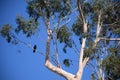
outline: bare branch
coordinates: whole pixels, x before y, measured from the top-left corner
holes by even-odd
[[[64,77],[69,80],[72,80],[74,77],[74,75],[69,73],[64,70],[61,69],[61,68],[54,66],[50,61],[50,57],[49,59],[50,55],[50,44],[52,35],[52,31],[50,29],[50,22],[48,18],[46,21],[46,26],[48,37],[47,36],[46,50],[46,55],[45,66],[52,71]]]
[[[54,64],[53,66],[49,60],[47,60],[45,66],[46,64],[47,68],[54,72],[55,72],[60,75],[64,77],[68,80],[72,80],[72,77],[73,79],[75,75],[72,74],[67,72],[60,68],[54,66]]]
[[[79,13],[80,13],[80,17],[82,18],[82,22],[85,23],[85,19],[83,14],[82,7],[80,1],[81,0],[77,0],[77,4]]]
[[[83,23],[83,27],[85,28],[83,28],[85,35],[87,33],[87,29],[88,25],[87,21],[85,19],[84,14],[83,16],[82,6],[80,2],[80,0],[77,0],[77,4],[79,12],[81,18]]]
[[[77,15],[76,11],[78,8],[78,7],[74,9],[70,3],[67,4],[71,7],[73,13],[74,12],[75,12],[75,16],[76,15],[78,19],[82,21],[82,19]]]
[[[46,23],[46,27],[48,36],[46,46],[46,60],[49,60],[50,52],[50,44],[51,40],[52,32],[50,29],[50,23],[48,18],[47,17]]]
[[[86,38],[83,38],[83,39],[80,52],[79,59],[79,65],[78,70],[76,74],[76,78],[80,79],[81,80],[82,72],[84,67],[83,66],[83,55],[85,46],[86,40]]]
[[[84,61],[83,62],[83,66],[84,68],[87,63],[89,59],[89,57],[85,57]]]
[[[54,39],[56,40],[54,40],[55,52],[57,64],[57,67],[61,68],[59,67],[61,67],[60,64],[58,56],[58,49],[57,40],[56,36],[57,37],[56,31],[55,29],[55,34]]]
[[[110,26],[108,25],[112,26],[116,24],[118,22],[114,22],[110,24],[105,24],[101,26]]]
[[[104,40],[115,41],[120,41],[120,38],[100,38],[100,40]]]
[[[11,32],[12,37],[16,40],[25,45],[33,50],[34,50],[33,46],[31,44],[27,43],[26,42],[19,39],[12,33]],[[45,56],[44,53],[43,53],[36,49],[36,52],[44,56]]]
[[[65,25],[71,21],[71,19],[68,19],[65,23],[59,26],[59,27],[63,27],[61,26]]]
[[[100,12],[98,16],[98,21],[97,25],[96,38],[94,42],[93,48],[95,48],[95,47],[99,41],[100,40],[99,36],[101,28],[101,9]]]

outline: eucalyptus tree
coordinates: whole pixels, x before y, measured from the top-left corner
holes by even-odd
[[[119,60],[114,55],[114,57],[117,62],[112,61],[112,65],[109,61],[112,55],[119,53],[119,48],[120,41],[119,43],[120,37],[120,22],[119,24],[120,18],[120,9],[119,2],[116,2],[108,0],[27,0],[27,11],[29,15],[29,20],[25,20],[25,18],[21,16],[17,16],[16,18],[17,28],[12,31],[12,26],[9,24],[4,24],[1,30],[1,34],[6,40],[9,43],[18,44],[16,43],[21,42],[27,45],[27,44],[23,41],[22,41],[15,36],[14,33],[18,34],[21,30],[27,37],[35,36],[34,35],[39,27],[39,19],[43,19],[45,26],[41,27],[45,27],[47,35],[46,41],[46,45],[45,60],[45,66],[50,70],[60,75],[68,80],[81,80],[84,69],[88,63],[89,66],[91,62],[93,60],[97,61],[95,66],[94,64],[94,70],[95,70],[91,77],[91,79],[101,80],[108,79],[108,75],[109,77],[115,79],[110,75],[114,74],[114,71],[116,71],[117,78],[119,79],[119,76],[117,70],[114,70],[111,72],[112,67],[108,68],[109,64],[113,66],[115,62],[115,65],[119,64]],[[59,51],[58,44],[59,46],[58,41],[61,43],[65,43],[64,44],[63,50],[66,54],[68,50],[73,48],[73,47],[77,48],[76,45],[80,45],[79,49],[78,50],[79,53],[77,57],[79,57],[78,60],[78,69],[76,73],[75,74],[65,71],[60,63],[59,58],[59,54],[58,49]],[[54,40],[55,52],[56,56],[55,61],[56,64],[53,64],[51,60],[52,58],[50,57],[51,53],[50,54],[52,40]],[[32,50],[33,48],[33,52],[39,52],[39,50],[37,50],[37,45],[31,46],[28,45]],[[66,58],[63,62],[66,66],[70,66],[70,60]],[[70,37],[74,34],[79,38],[79,43],[76,43],[75,39]],[[71,18],[75,18],[71,26],[66,25],[71,23],[70,20]],[[71,16],[74,12],[74,16],[71,17],[70,14]],[[115,69],[119,69],[117,65]],[[74,55],[76,54],[71,54]]]

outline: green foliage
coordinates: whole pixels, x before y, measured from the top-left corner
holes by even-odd
[[[87,57],[88,57],[91,59],[93,59],[95,55],[96,52],[97,56],[99,54],[98,51],[102,46],[103,48],[104,43],[100,42],[96,45],[97,49],[92,47],[96,36],[96,28],[98,21],[98,16],[101,9],[101,20],[100,22],[102,23],[101,34],[98,36],[101,37],[108,37],[106,38],[116,37],[120,36],[120,22],[119,24],[120,18],[120,7],[118,7],[115,5],[109,2],[109,0],[92,0],[92,2],[89,0],[81,0],[82,9],[85,20],[88,22],[88,29],[87,33],[84,33],[82,20],[78,19],[72,24],[72,31],[76,34],[74,35],[79,36],[80,43],[82,44],[82,38],[85,37],[87,38],[84,50],[84,58]],[[45,18],[44,19],[48,18],[47,19],[51,20],[51,16],[55,16],[56,20],[54,21],[57,22],[58,18],[60,19],[66,16],[70,11],[71,13],[71,8],[69,4],[67,3],[70,3],[71,5],[72,1],[70,0],[28,0],[27,3],[27,11],[29,15],[30,19],[28,20],[26,20],[22,17],[17,15],[16,22],[18,26],[15,30],[16,33],[18,33],[21,31],[28,37],[29,37],[35,34],[35,33],[38,28],[39,22],[38,24],[38,19],[41,17]],[[114,48],[109,46],[109,42],[107,39],[106,43],[108,43],[104,46],[109,47],[111,47],[108,49],[109,55],[110,56],[104,56],[107,57],[103,60],[102,65],[104,69],[106,75],[106,79],[111,78],[114,80],[120,79],[120,73],[119,75],[120,69],[120,58],[115,54],[118,54],[118,48]],[[68,47],[72,48],[74,43],[73,42],[71,39],[71,34],[70,29],[66,26],[65,25],[57,29],[57,40],[61,41],[59,42],[65,44],[63,48],[64,53],[67,53],[67,47]],[[17,43],[16,37],[11,33],[11,31],[12,27],[8,24],[4,25],[0,31],[1,35],[6,39],[8,43],[12,42],[13,44]],[[66,67],[69,67],[71,63],[71,60],[69,59],[65,59],[64,58],[63,63]],[[37,46],[38,45],[34,45],[33,48],[33,52],[36,52]],[[92,74],[91,76],[91,80],[95,80],[95,74]],[[51,26],[50,29],[53,29]],[[116,22],[115,23],[115,24],[112,23]],[[110,36],[108,35],[111,34]]]
[[[67,51],[66,48],[68,47],[72,48],[72,40],[70,38],[71,34],[70,31],[67,26],[63,26],[57,29],[57,38],[60,42],[61,43],[65,43],[65,45],[63,49],[64,53],[68,52]]]
[[[92,6],[89,2],[85,2],[83,5],[83,11],[85,15],[89,15],[92,11],[93,12]]]
[[[8,24],[4,24],[6,25],[3,25],[2,29],[0,31],[0,35],[1,33],[2,37],[4,37],[8,43],[11,43],[16,45],[17,43],[18,45],[18,41],[14,38],[16,37],[12,34],[12,26]]]
[[[120,79],[120,73],[119,75],[120,69],[120,58],[114,55],[109,55],[111,56],[106,57],[103,61],[102,63],[104,70],[106,74],[106,78],[108,79],[112,78],[110,79],[115,80]]]
[[[77,36],[81,36],[79,35],[83,34],[83,25],[81,21],[79,20],[77,20],[72,26],[72,30]]]
[[[93,59],[95,54],[97,51],[97,50],[98,49],[94,48],[93,47],[94,42],[93,42],[92,38],[88,37],[88,40],[86,42],[86,48],[84,50],[84,59],[86,57],[90,57],[90,59]]]
[[[111,34],[112,35],[118,36],[119,38],[120,34],[120,26],[119,28],[120,24],[118,23],[115,24],[110,26],[108,26],[108,30]]]
[[[111,52],[109,53],[116,54],[118,50],[118,48],[109,47],[111,48],[107,49]]]
[[[38,28],[38,22],[35,22],[33,18],[32,18],[27,21],[22,17],[21,16],[17,16],[16,21],[16,22],[18,25],[18,26],[15,30],[15,32],[20,33],[18,32],[23,31],[24,35],[25,33],[27,37],[29,37],[35,33]]]
[[[39,17],[44,16],[49,17],[56,14],[57,12],[59,15],[59,17],[63,17],[66,16],[71,9],[69,5],[68,6],[67,2],[71,3],[71,0],[48,0],[50,1],[46,0],[29,0],[27,1],[28,5],[27,10],[29,14],[30,17],[33,17],[37,20]]]
[[[69,59],[64,59],[63,64],[67,67],[69,67],[71,63],[71,60]]]
[[[106,0],[107,1],[101,0],[94,0],[93,3],[93,7],[92,7],[94,11],[95,12],[97,12],[105,7],[103,6],[107,6],[104,4],[108,1]]]
[[[93,59],[94,55],[96,51],[95,49],[89,48],[88,49],[84,49],[84,59],[86,57],[90,57],[90,59]]]
[[[113,3],[115,4],[108,2],[108,4],[106,4],[107,6],[103,8],[103,12],[102,13],[103,16],[102,17],[103,24],[106,25],[107,29],[109,30],[107,31],[109,31],[115,35],[119,35],[120,37],[120,26],[119,28],[120,24],[119,23],[120,17],[119,13],[120,15],[120,8],[119,3]],[[106,24],[111,24],[109,25]]]
[[[69,44],[70,40],[70,36],[71,34],[68,28],[69,27],[63,26],[58,29],[57,30],[57,39],[61,42],[59,43],[65,42],[63,43]],[[73,47],[71,45],[68,46]]]
[[[10,34],[11,30],[12,27],[8,24],[4,24],[6,25],[3,25],[2,29],[0,31],[1,35],[5,38],[6,38],[6,40],[9,44],[11,42],[11,38]]]
[[[58,38],[61,44],[61,42],[65,42],[69,41],[70,34],[69,29],[65,26],[60,27],[57,31],[57,40]]]
[[[120,27],[119,26],[113,29],[113,33],[119,35],[120,37]]]
[[[43,1],[44,0],[28,0],[27,3],[28,3],[27,10],[28,13],[30,17],[32,17],[37,21],[38,18],[43,15],[42,9],[44,9],[44,5],[45,5]]]
[[[9,36],[11,31],[11,27],[12,28],[9,24],[5,24],[5,26],[4,24],[0,32],[3,37]]]

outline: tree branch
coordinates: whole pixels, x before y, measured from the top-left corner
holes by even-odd
[[[84,14],[83,16],[82,7],[80,1],[81,0],[77,0],[77,2],[78,10],[82,19],[82,22],[85,23]]]
[[[83,27],[84,33],[87,33],[87,29],[88,25],[87,27],[88,24],[85,19],[84,14],[83,16],[82,6],[80,2],[80,0],[77,0],[77,4],[80,15],[81,19],[82,18],[83,25],[84,29]]]
[[[100,38],[100,40],[104,40],[115,41],[120,41],[120,38]]]
[[[82,77],[83,70],[89,59],[89,57],[85,57],[83,61],[83,57],[84,49],[85,47],[86,37],[84,37],[82,43],[80,54],[79,61],[79,67],[78,71],[76,75],[77,78],[81,80],[81,75]],[[101,28],[101,21],[100,23],[101,17],[101,11],[100,9],[100,13],[98,17],[98,21],[96,34],[96,38],[94,42],[93,48],[95,48],[95,47],[99,41],[100,40],[99,36]],[[83,25],[84,31],[84,33],[87,33],[87,23],[86,21]],[[80,7],[79,6],[80,13],[81,11]],[[80,4],[78,5],[80,6]],[[83,16],[82,14],[81,16]],[[80,0],[78,0],[78,1],[79,1]]]
[[[84,67],[89,59],[90,58],[85,58],[83,61],[83,57],[84,51],[86,41],[86,37],[84,37],[82,43],[80,52],[79,57],[79,65],[78,70],[75,77],[79,80],[81,80],[83,72]],[[88,23],[86,22],[82,11],[82,7],[80,3],[80,0],[77,0],[77,4],[80,15],[80,16],[82,19],[83,25],[83,29],[85,31],[83,31],[85,35],[87,32],[87,27]]]
[[[70,7],[71,7],[72,11],[70,12],[75,12],[75,16],[76,15],[78,19],[82,21],[82,19],[80,18],[76,12],[76,11],[78,8],[78,7],[74,9],[71,4],[67,2]]]
[[[50,44],[52,35],[52,31],[50,29],[50,23],[48,18],[47,17],[46,24],[47,34],[48,34],[46,46],[46,53],[45,66],[52,71],[64,77],[69,80],[73,80],[71,79],[74,78],[74,75],[65,71],[60,68],[55,66],[50,62],[50,57],[49,59],[50,53]]]
[[[101,9],[100,12],[98,16],[98,21],[97,25],[96,38],[94,42],[93,48],[95,48],[95,47],[99,41],[100,40],[99,36],[101,28]]]
[[[46,60],[49,60],[50,52],[50,44],[51,40],[52,32],[50,29],[50,22],[48,18],[47,17],[46,23],[46,27],[48,36],[46,46]]]
[[[83,38],[83,39],[80,52],[79,59],[79,65],[78,70],[75,77],[81,80],[81,78],[83,71],[82,73],[83,69],[83,55],[85,46],[86,40],[86,38]]]
[[[83,66],[84,68],[87,63],[89,59],[89,57],[85,57],[84,61],[83,62]]]
[[[57,40],[56,36],[57,38],[56,29],[55,31],[55,35],[54,40],[55,38],[54,42],[55,48],[55,52],[57,64],[57,67],[61,68],[58,56],[58,49]]]
[[[75,75],[72,74],[65,71],[64,70],[53,65],[51,63],[49,60],[47,60],[45,66],[46,64],[47,68],[56,73],[64,77],[68,80],[72,80],[70,79],[74,78]]]
[[[12,37],[16,40],[25,45],[29,48],[32,48],[30,49],[34,50],[33,46],[31,44],[27,43],[24,41],[19,39],[12,33],[11,32]],[[43,52],[40,52],[37,48],[36,51],[37,52],[42,55],[45,56]]]

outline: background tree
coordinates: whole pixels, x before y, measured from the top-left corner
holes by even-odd
[[[28,0],[27,3],[28,4],[27,9],[30,19],[25,21],[24,17],[18,15],[16,18],[17,28],[15,29],[14,30],[10,24],[4,24],[1,30],[1,35],[5,38],[8,43],[18,44],[18,42],[20,42],[26,45],[32,49],[33,49],[33,52],[37,52],[43,54],[37,50],[37,45],[31,46],[27,44],[23,41],[17,38],[15,34],[19,34],[21,30],[26,36],[26,37],[30,37],[36,33],[39,28],[38,26],[40,23],[39,19],[40,21],[42,18],[45,23],[45,25],[47,36],[46,48],[45,57],[45,66],[52,71],[56,73],[69,80],[81,80],[82,76],[85,66],[94,60],[96,63],[95,68],[98,70],[93,74],[92,75],[92,79],[104,80],[103,72],[104,74],[103,70],[107,74],[105,75],[106,79],[111,78],[115,79],[119,79],[119,75],[117,73],[113,76],[110,75],[119,72],[114,72],[120,69],[116,66],[115,71],[112,67],[113,65],[118,64],[119,64],[119,60],[115,55],[113,56],[114,53],[119,53],[119,49],[120,31],[120,27],[119,21],[120,17],[119,13],[120,9],[118,3],[113,3],[113,2],[109,0],[103,1],[105,0],[93,0],[89,1],[83,0],[76,0],[76,3],[73,2],[75,1],[69,0]],[[67,54],[68,48],[72,49],[74,48],[78,51],[74,53],[80,53],[75,57],[79,57],[78,60],[78,69],[76,73],[75,74],[67,72],[68,71],[63,70],[59,60],[58,45],[58,40],[60,43],[64,43],[63,51]],[[116,62],[112,61],[111,67],[107,67],[106,63],[109,63],[111,55],[112,56],[114,57]],[[67,66],[70,66],[72,60],[68,59],[64,59],[63,63]],[[80,43],[78,44],[74,39],[76,38],[72,38],[73,34],[74,34],[79,37],[79,39]],[[51,46],[55,47],[54,52],[55,50],[55,54],[56,58],[51,55]],[[75,19],[71,25],[69,27],[70,18],[75,18]],[[75,8],[75,16],[77,17],[70,17],[70,15],[72,15],[74,11]],[[77,49],[77,45],[75,44],[80,45],[80,49]],[[111,68],[113,72],[109,72],[111,71]],[[53,45],[52,44],[51,40],[52,42],[53,40]],[[101,65],[103,62],[103,66]],[[94,74],[96,73],[97,75]]]

